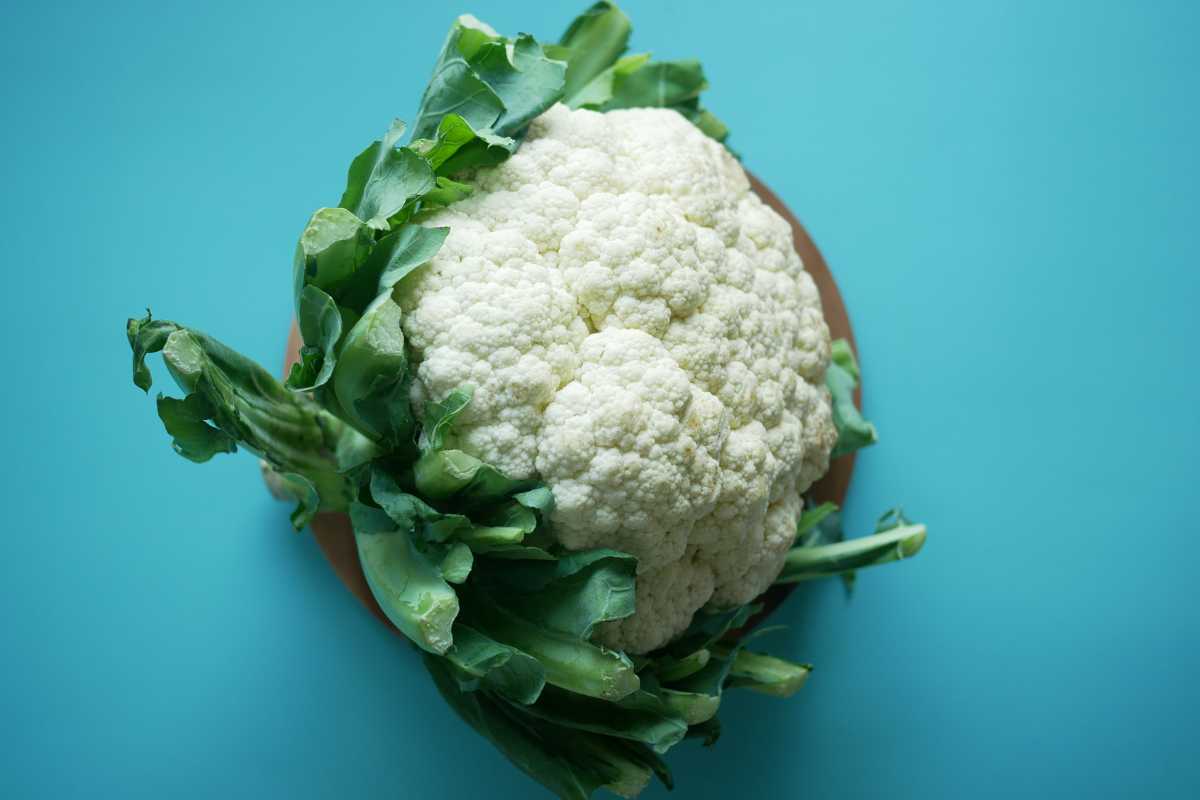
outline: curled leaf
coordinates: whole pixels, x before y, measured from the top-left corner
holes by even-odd
[[[210,402],[201,394],[192,394],[181,400],[160,394],[157,399],[157,410],[165,428],[173,439],[172,444],[175,452],[192,461],[199,463],[206,462],[218,453],[232,453],[237,451],[235,439],[224,431],[208,423],[214,415]]]
[[[552,54],[565,60],[567,65],[563,89],[564,97],[569,103],[589,84],[616,61],[627,48],[632,29],[629,18],[612,2],[597,2],[574,20],[561,37],[557,49]]]
[[[388,230],[390,218],[400,214],[434,186],[435,176],[429,162],[410,149],[396,145],[405,128],[402,122],[396,121],[383,138],[371,144],[352,162],[347,179],[347,186],[339,205],[347,209],[373,229]]]

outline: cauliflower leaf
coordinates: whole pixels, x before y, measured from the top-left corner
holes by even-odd
[[[861,378],[857,361],[847,341],[840,338],[832,343],[832,360],[826,372],[826,383],[831,393],[833,404],[833,420],[838,432],[838,438],[832,453],[832,458],[844,455],[877,442],[878,436],[875,427],[864,418],[854,402],[854,392]]]

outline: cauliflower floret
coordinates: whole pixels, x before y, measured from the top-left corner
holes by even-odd
[[[679,209],[675,199],[666,195],[647,195],[636,191],[615,195],[606,192],[590,196],[580,204],[579,225],[560,240],[559,255],[563,275],[595,330],[614,327],[639,329],[661,339],[674,318],[680,318],[700,308],[707,297],[711,276],[705,268],[724,249],[715,238],[700,240],[695,226],[677,223]]]
[[[596,637],[609,647],[634,652],[645,652],[654,648],[662,639],[664,630],[682,631],[689,625],[695,612],[712,599],[714,588],[714,576],[704,563],[697,563],[697,552],[691,548],[682,558],[657,569],[639,573],[636,585],[635,603],[638,610],[635,615],[626,619],[602,623],[598,627]]]
[[[553,488],[557,506],[554,519],[556,536],[569,549],[609,547],[637,556],[639,574],[678,562],[685,552],[694,522],[710,512],[720,489],[719,455],[728,432],[728,414],[716,397],[694,386],[660,341],[639,330],[612,329],[588,336],[581,347],[578,379],[561,390],[546,409],[536,464],[539,475]]]
[[[457,424],[455,445],[518,477],[540,477],[557,499],[551,527],[567,548],[613,547],[638,557],[637,613],[598,627],[596,638],[606,645],[643,653],[662,645],[686,628],[697,608],[745,603],[760,594],[776,576],[794,536],[803,491],[825,472],[836,434],[823,381],[831,346],[815,285],[795,252],[788,224],[751,192],[743,169],[726,151],[673,110],[635,109],[598,113],[556,106],[534,121],[521,148],[506,162],[475,174],[476,194],[432,216],[428,224],[452,229],[438,256],[402,286],[403,329],[419,362],[414,394],[438,398],[463,385],[474,388],[474,399]]]
[[[477,390],[455,429],[459,437],[454,445],[481,458],[514,477],[532,477],[543,411],[558,390],[574,378],[578,367],[578,348],[589,331],[577,312],[577,304],[558,271],[541,263],[538,248],[517,229],[487,230],[475,219],[446,212],[440,223],[450,225],[451,231],[433,264],[423,272],[418,290],[400,299],[408,342],[419,362],[415,386],[418,400],[426,396],[443,397],[451,387],[472,386]]]

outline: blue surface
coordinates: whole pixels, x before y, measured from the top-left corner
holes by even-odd
[[[818,665],[810,684],[790,703],[740,695],[723,714],[726,735],[714,752],[687,743],[673,758],[681,797],[1199,797],[1200,608],[1195,576],[1198,274],[1200,6],[1190,3],[920,3],[744,2],[703,11],[694,2],[629,2],[637,45],[667,57],[702,56],[713,84],[708,104],[732,126],[736,148],[808,224],[842,285],[860,341],[869,409],[884,442],[862,456],[848,515],[855,531],[897,500],[931,527],[930,543],[917,561],[864,574],[851,604],[833,583],[805,588],[779,616],[792,625],[772,649]],[[268,365],[277,363],[289,317],[290,249],[310,210],[338,199],[348,158],[414,104],[451,14],[470,9],[503,30],[557,34],[576,4],[463,0],[453,3],[46,4],[7,9],[0,56],[4,313],[5,522],[0,567],[5,617],[0,665],[0,797],[541,797],[539,792],[445,710],[411,653],[359,608],[327,570],[311,537],[290,533],[284,508],[267,499],[250,457],[220,458],[201,468],[174,456],[148,401],[130,385],[122,322],[148,303],[163,316],[200,325]]]

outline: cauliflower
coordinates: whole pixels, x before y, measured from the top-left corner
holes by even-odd
[[[638,558],[636,614],[599,625],[594,637],[608,647],[640,653],[659,647],[684,630],[700,607],[745,604],[765,590],[778,573],[794,537],[803,492],[825,472],[836,437],[824,375],[830,359],[830,339],[815,286],[796,253],[788,224],[751,191],[744,171],[726,150],[673,110],[645,108],[597,112],[556,105],[534,120],[520,149],[506,163],[476,172],[474,195],[432,215],[424,224],[450,227],[449,237],[430,264],[403,283],[398,295],[406,338],[419,364],[413,389],[417,399],[438,399],[460,387],[473,387],[473,401],[456,422],[454,445],[516,478],[539,478],[551,488],[556,502],[551,529],[562,544],[573,551],[606,546]]]
[[[525,34],[507,38],[471,16],[459,17],[445,37],[410,130],[400,120],[352,159],[339,203],[314,212],[296,248],[292,284],[300,346],[285,381],[196,328],[150,316],[126,321],[135,385],[148,392],[154,380],[145,358],[158,352],[185,396],[158,396],[156,408],[178,454],[198,463],[242,448],[259,456],[272,491],[297,502],[291,521],[299,531],[311,521],[340,577],[413,644],[449,707],[529,775],[565,800],[585,800],[601,787],[632,798],[655,776],[672,785],[662,754],[689,736],[716,741],[724,689],[740,686],[786,698],[803,685],[810,667],[743,648],[754,601],[770,586],[841,575],[911,557],[922,547],[926,530],[894,508],[868,536],[845,540],[835,505],[810,488],[833,459],[876,441],[876,431],[855,406],[858,366],[847,340],[831,341],[816,288],[794,249],[789,224],[752,193],[746,174],[723,145],[729,128],[700,102],[708,82],[699,63],[628,55],[629,19],[606,0],[586,8],[552,46]]]

